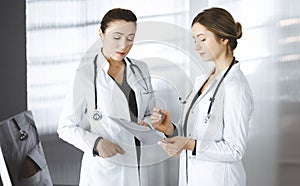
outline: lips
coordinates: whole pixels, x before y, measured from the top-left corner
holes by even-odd
[[[119,55],[124,56],[125,54],[125,52],[115,52]]]

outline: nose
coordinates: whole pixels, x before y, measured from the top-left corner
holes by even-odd
[[[125,38],[121,40],[120,44],[120,48],[123,50],[132,43],[129,42],[129,40],[128,42],[126,38]]]
[[[122,42],[120,45],[120,47],[123,51],[126,47],[126,42]]]
[[[198,43],[197,39],[194,44],[194,49],[197,51],[201,49],[201,45],[199,41]]]

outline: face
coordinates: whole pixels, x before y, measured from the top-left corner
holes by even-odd
[[[127,22],[123,20],[115,20],[117,21],[110,22],[104,33],[101,32],[101,28],[99,31],[99,34],[101,38],[103,45],[103,49],[102,51],[104,55],[108,60],[121,61],[122,61],[129,52],[132,47],[135,36],[136,30],[136,24],[133,22]]]
[[[195,50],[200,54],[204,61],[214,61],[218,60],[221,56],[226,54],[226,45],[228,41],[227,39],[217,39],[213,32],[210,31],[205,27],[199,23],[195,23],[192,27],[192,32],[194,40],[195,46]]]

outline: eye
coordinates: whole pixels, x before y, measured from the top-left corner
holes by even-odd
[[[118,40],[122,38],[119,36],[114,36],[113,39]]]
[[[205,42],[206,40],[206,38],[201,38],[203,39],[199,38],[194,38],[193,40],[195,44],[198,42]]]
[[[128,36],[127,39],[129,41],[133,41],[135,37],[134,35],[130,35],[132,36]]]

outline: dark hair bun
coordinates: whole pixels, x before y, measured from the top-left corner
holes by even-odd
[[[236,39],[240,39],[242,36],[242,25],[238,22],[235,23],[236,27]]]

